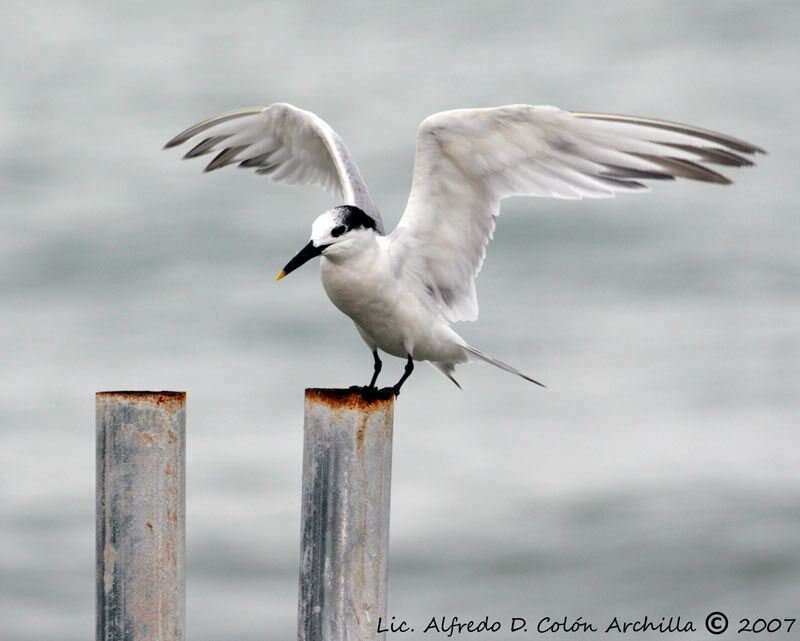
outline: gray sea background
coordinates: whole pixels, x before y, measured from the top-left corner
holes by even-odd
[[[419,366],[395,406],[389,610],[417,628],[398,640],[447,638],[419,632],[433,616],[500,620],[500,633],[460,636],[498,641],[542,636],[509,632],[510,617],[588,619],[602,630],[614,616],[627,620],[679,616],[701,629],[707,613],[721,609],[737,628],[739,618],[800,618],[800,220],[797,203],[800,3],[794,2],[441,2],[431,3],[5,1],[0,40],[0,632],[3,641],[86,641],[94,632],[94,392],[109,389],[167,389],[188,391],[187,638],[195,641],[292,639],[296,631],[303,388],[366,383],[372,359],[351,324],[324,296],[315,262],[275,284],[274,275],[307,240],[311,221],[335,201],[316,187],[282,187],[235,167],[208,174],[162,145],[183,128],[224,110],[286,101],[316,112],[341,133],[391,228],[403,210],[410,182],[417,125],[435,111],[521,102],[664,118],[726,132],[767,148],[756,168],[732,170],[732,187],[680,182],[655,185],[652,193],[599,201],[507,200],[478,283],[480,319],[456,328],[473,344],[548,384],[546,391],[487,366],[460,367],[461,392],[431,367]],[[627,634],[626,639],[705,639],[703,632]],[[393,382],[403,370],[401,360],[387,359],[383,376]],[[800,639],[799,622],[792,631],[771,638]],[[605,635],[550,635],[554,639],[598,638]]]

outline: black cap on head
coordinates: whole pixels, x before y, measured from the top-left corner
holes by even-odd
[[[362,228],[376,230],[376,222],[361,209],[359,207],[351,205],[336,206],[335,210],[338,215],[340,221],[345,227],[347,231]]]

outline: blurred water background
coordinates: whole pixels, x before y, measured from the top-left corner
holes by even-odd
[[[613,617],[678,616],[696,621],[719,609],[734,617],[800,617],[800,222],[797,205],[797,125],[800,7],[796,2],[499,2],[379,3],[6,1],[0,32],[1,233],[0,237],[0,637],[6,641],[86,640],[94,633],[94,391],[106,389],[175,389],[188,391],[188,639],[287,640],[295,635],[303,387],[366,383],[372,360],[349,321],[325,299],[314,263],[275,285],[273,276],[307,239],[310,222],[333,202],[319,189],[280,187],[234,167],[210,174],[161,147],[172,135],[198,120],[233,108],[288,101],[321,114],[344,137],[391,228],[402,211],[411,177],[416,127],[425,116],[438,110],[520,102],[660,117],[725,131],[768,148],[756,169],[733,171],[734,187],[659,183],[650,195],[587,202],[520,199],[507,201],[478,284],[481,318],[458,328],[471,343],[548,383],[546,392],[490,367],[461,367],[462,393],[429,366],[416,370],[396,407],[389,612],[421,628],[433,615],[496,619],[582,616],[601,625]],[[383,376],[394,381],[403,363],[390,358]],[[704,638],[698,635],[637,635],[641,638]],[[506,628],[485,638],[512,639]]]

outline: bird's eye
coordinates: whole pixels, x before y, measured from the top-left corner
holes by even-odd
[[[341,236],[346,230],[346,227],[343,225],[339,225],[332,230],[331,233],[332,236],[335,237]]]

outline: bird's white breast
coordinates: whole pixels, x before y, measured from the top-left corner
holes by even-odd
[[[394,273],[391,258],[382,243],[384,237],[375,237],[374,241],[366,244],[358,252],[342,256],[322,257],[321,266],[322,283],[327,294],[336,307],[355,322],[363,338],[371,348],[377,347],[389,354],[403,358],[410,352],[416,360],[445,360],[445,353],[453,350],[451,337],[453,333],[435,309],[433,304]]]
[[[335,306],[355,322],[367,343],[400,357],[405,355],[403,332],[394,315],[397,300],[397,283],[392,274],[388,258],[375,243],[370,243],[357,253],[345,256],[327,257],[323,254],[321,262],[321,274],[323,286],[328,296]]]

